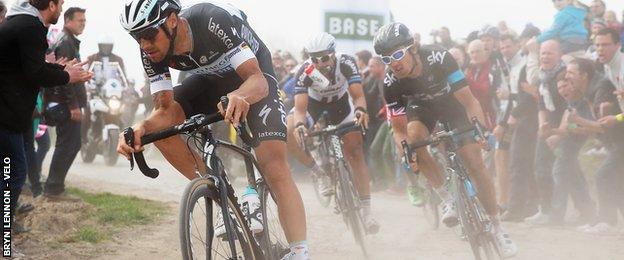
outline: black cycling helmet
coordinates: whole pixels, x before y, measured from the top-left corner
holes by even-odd
[[[381,55],[386,54],[392,51],[414,44],[414,40],[413,36],[407,26],[401,23],[395,22],[384,26],[380,28],[377,34],[374,39],[374,47],[376,54]]]

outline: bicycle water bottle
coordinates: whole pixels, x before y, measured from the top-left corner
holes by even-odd
[[[321,88],[325,88],[329,86],[331,82],[312,64],[309,64],[306,68],[304,72],[312,81],[318,83]]]
[[[252,187],[248,186],[242,198],[242,211],[246,218],[251,231],[255,234],[259,233],[263,231],[263,223],[262,225],[263,218],[261,210],[261,206],[259,196],[256,190]]]

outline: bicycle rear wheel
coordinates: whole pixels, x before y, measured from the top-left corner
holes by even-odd
[[[338,168],[339,172],[338,179],[339,181],[337,195],[336,199],[344,220],[347,226],[352,233],[356,242],[363,252],[364,256],[368,256],[365,237],[366,233],[358,194],[352,181],[351,173],[345,164],[341,164]]]
[[[262,259],[262,253],[257,251],[250,231],[233,194],[229,192],[226,203],[230,214],[221,213],[221,201],[219,197],[219,192],[212,179],[198,178],[188,184],[182,197],[180,212],[180,224],[179,228],[182,257],[184,259],[242,259]],[[222,215],[224,221],[229,221],[231,227],[235,227],[232,231],[233,236],[229,238],[228,233],[218,236],[215,227],[218,213]]]
[[[263,231],[259,234],[256,235],[264,252],[266,259],[281,259],[283,255],[289,252],[289,246],[280,223],[277,206],[268,186],[264,181],[258,182],[258,191],[261,202],[261,210],[263,218]]]

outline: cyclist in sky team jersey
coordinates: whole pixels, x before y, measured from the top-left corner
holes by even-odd
[[[407,140],[411,144],[428,138],[439,120],[452,129],[460,129],[472,126],[469,118],[477,118],[480,123],[484,124],[484,116],[480,105],[467,86],[465,77],[452,56],[443,48],[433,45],[421,46],[415,42],[407,27],[400,23],[392,23],[381,28],[373,41],[376,54],[382,55],[382,61],[389,66],[384,83],[384,96],[398,149],[402,151],[401,140]],[[511,257],[517,253],[517,247],[501,226],[495,192],[491,174],[487,172],[482,158],[479,144],[475,143],[473,135],[469,134],[460,140],[460,148],[458,152],[478,190],[478,197],[492,220],[495,234],[504,257]],[[417,162],[412,164],[413,170],[420,169],[443,200],[442,220],[448,227],[458,225],[458,215],[452,198],[444,188],[442,171],[425,147],[416,150]]]

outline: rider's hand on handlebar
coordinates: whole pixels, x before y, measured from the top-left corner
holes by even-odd
[[[300,147],[303,147],[304,142],[303,138],[307,137],[308,133],[308,131],[304,124],[299,124],[299,125],[295,127],[295,132],[294,136],[297,143]]]
[[[227,120],[235,126],[233,127],[238,127],[243,120],[247,117],[247,114],[250,108],[250,104],[246,101],[244,97],[232,92],[227,95],[228,99],[228,105],[225,109],[221,103],[217,105],[220,112],[224,117],[226,121]]]
[[[413,154],[412,157],[412,162],[409,162],[407,158],[404,156],[401,157],[401,163],[404,169],[409,172],[414,173],[418,172],[419,168],[417,162],[415,154]]]
[[[142,126],[138,125],[140,126],[135,126],[133,127],[134,135],[134,147],[131,147],[128,145],[126,143],[123,132],[119,134],[119,139],[117,148],[117,152],[122,155],[126,157],[129,160],[131,160],[132,156],[131,154],[135,152],[140,152],[144,150],[144,149],[141,145],[141,137],[145,134],[145,130]]]
[[[355,113],[355,117],[356,117],[355,121],[360,125],[364,127],[364,129],[368,129],[369,117],[367,113],[363,111],[359,110],[356,110]]]

